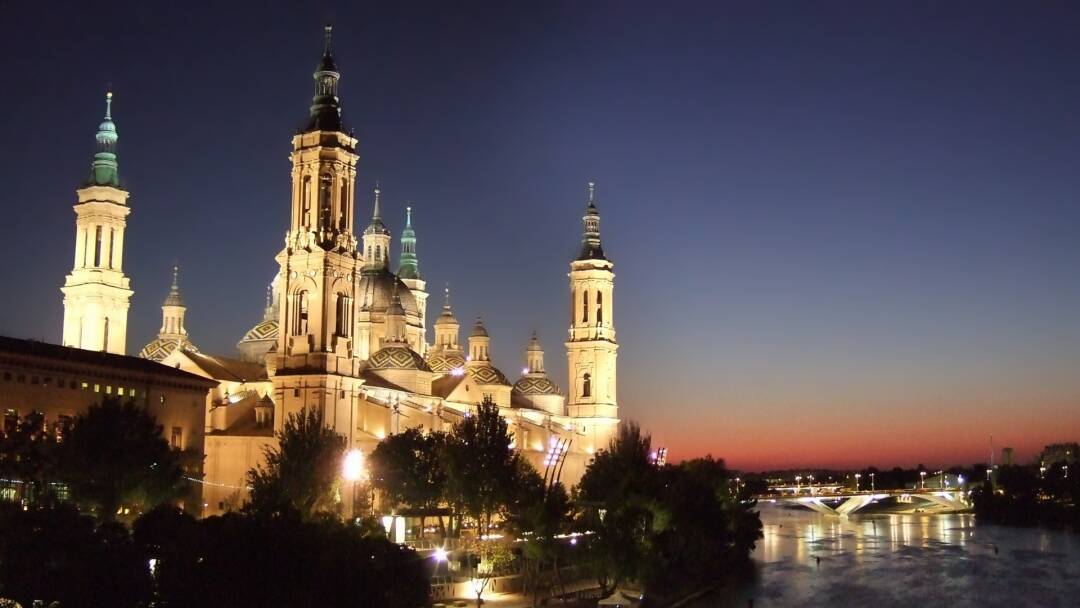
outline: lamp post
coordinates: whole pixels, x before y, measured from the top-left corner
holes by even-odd
[[[811,474],[808,475],[809,484],[810,488],[809,489],[811,495],[814,495],[815,492],[814,487],[814,476]]]
[[[855,491],[859,493],[859,486],[861,475],[859,472],[854,475],[855,479]]]
[[[352,449],[347,452],[344,458],[342,472],[343,478],[350,483],[349,499],[347,513],[348,519],[355,518],[356,490],[357,483],[363,476],[364,462],[362,450],[357,449]]]
[[[875,487],[875,473],[871,472],[869,474],[871,481],[871,491],[874,492],[876,488]]]
[[[920,471],[920,477],[921,481],[920,483],[921,489],[925,489],[925,480],[926,472],[924,471]]]
[[[797,496],[800,493],[801,489],[801,481],[802,477],[801,475],[797,475],[796,477],[795,475],[796,485],[796,490],[795,492]]]

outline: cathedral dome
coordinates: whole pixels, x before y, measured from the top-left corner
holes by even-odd
[[[241,354],[241,359],[246,361],[259,362],[276,343],[279,331],[278,320],[274,319],[265,319],[246,332],[241,340],[237,343],[237,347]]]
[[[432,371],[439,373],[451,373],[455,369],[464,367],[465,363],[465,359],[462,351],[436,351],[432,350],[428,352],[426,360]]]
[[[561,393],[558,387],[549,379],[545,376],[524,376],[515,383],[513,388],[515,392],[524,395],[560,395]]]
[[[387,270],[382,269],[373,271],[366,271],[361,274],[356,298],[359,302],[361,310],[369,312],[380,312],[385,313],[390,306],[395,292],[395,287],[406,315],[419,316],[418,307],[410,289],[396,276]]]
[[[480,365],[476,366],[466,367],[466,371],[476,384],[499,385],[509,386],[511,384],[503,373],[492,365]]]
[[[421,355],[420,355],[407,346],[399,344],[387,346],[374,353],[368,360],[368,369],[376,370],[403,369],[409,370],[432,371]]]
[[[170,354],[176,350],[183,349],[194,352],[199,352],[197,348],[186,338],[165,338],[157,337],[145,346],[139,353],[139,357],[159,362],[163,360]]]

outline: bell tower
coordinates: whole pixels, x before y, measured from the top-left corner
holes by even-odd
[[[580,253],[571,264],[570,278],[571,314],[569,339],[566,343],[568,357],[567,412],[569,416],[595,418],[617,419],[616,380],[616,352],[618,347],[613,320],[613,263],[605,256],[600,239],[600,217],[596,204],[594,183],[589,181],[587,189],[587,207],[583,219],[584,231]]]
[[[111,116],[112,92],[106,95],[106,113],[96,135],[97,148],[90,175],[84,186],[76,191],[78,200],[74,207],[76,215],[76,238],[73,270],[67,277],[61,290],[64,295],[63,345],[73,347],[126,355],[126,334],[127,316],[131,295],[130,280],[122,271],[124,231],[130,209],[127,205],[128,192],[120,187],[116,149],[118,134]]]
[[[284,248],[276,257],[281,269],[282,295],[278,309],[279,331],[273,380],[276,394],[275,429],[280,430],[288,414],[309,407],[322,407],[326,422],[348,436],[348,427],[342,422],[359,396],[359,361],[353,358],[354,296],[362,260],[353,231],[357,156],[355,139],[344,131],[338,94],[339,74],[331,51],[331,28],[326,26],[324,54],[313,75],[315,92],[306,129],[293,137],[291,221]]]

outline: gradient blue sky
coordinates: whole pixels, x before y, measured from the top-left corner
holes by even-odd
[[[989,433],[1027,458],[1048,441],[1080,438],[1080,6],[1067,2],[770,2],[176,3],[17,3],[6,8],[0,58],[6,89],[0,97],[0,191],[7,227],[0,242],[0,334],[59,341],[62,309],[59,288],[72,263],[74,190],[88,171],[107,83],[115,89],[122,178],[132,194],[125,264],[134,287],[128,347],[134,353],[155,334],[173,260],[180,260],[190,334],[203,350],[226,354],[258,317],[287,223],[290,138],[306,117],[324,22],[333,21],[345,119],[360,140],[360,176],[366,189],[380,179],[392,231],[400,232],[405,201],[414,204],[421,269],[435,290],[449,280],[462,321],[482,313],[492,333],[495,362],[515,377],[530,329],[539,330],[555,380],[565,385],[566,270],[578,244],[585,180],[597,180],[605,248],[616,263],[621,415],[639,420],[676,459],[710,452],[740,467],[946,464],[985,460]],[[358,217],[371,213],[367,194],[358,198]]]

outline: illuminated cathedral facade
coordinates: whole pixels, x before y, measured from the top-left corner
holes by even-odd
[[[138,355],[217,382],[206,398],[203,495],[204,515],[215,514],[245,500],[245,472],[257,465],[290,414],[315,407],[351,447],[369,454],[384,437],[408,429],[447,430],[487,399],[497,404],[514,436],[514,446],[541,471],[556,465],[565,484],[577,483],[594,451],[606,447],[618,423],[613,264],[603,251],[594,184],[587,184],[581,251],[570,264],[569,291],[572,315],[567,339],[568,371],[562,388],[547,375],[540,338],[534,332],[525,349],[523,375],[514,383],[492,363],[492,339],[479,317],[463,340],[448,288],[440,289],[441,308],[428,329],[428,285],[421,273],[411,207],[407,209],[398,249],[396,270],[392,270],[393,238],[383,220],[380,188],[374,188],[364,230],[357,232],[357,140],[344,128],[338,89],[340,77],[327,32],[324,53],[314,75],[315,94],[306,127],[292,138],[290,220],[283,247],[275,258],[279,270],[267,291],[263,317],[238,341],[238,355],[225,357],[201,353],[188,336],[178,268],[164,302],[160,332]],[[78,191],[75,265],[64,286],[64,345],[124,354],[127,307],[132,292],[121,265],[128,192],[120,188],[115,149],[117,134],[110,107],[98,135],[99,150],[89,185]]]

